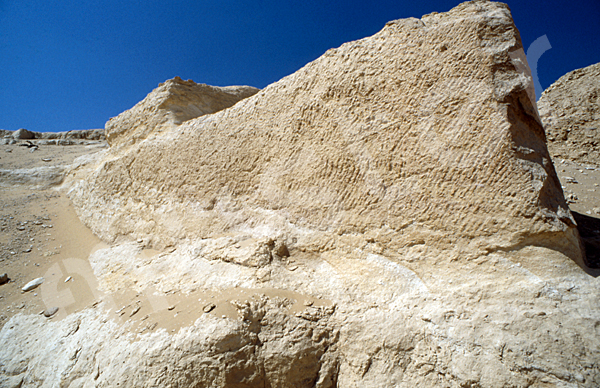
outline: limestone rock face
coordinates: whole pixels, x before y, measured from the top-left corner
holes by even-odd
[[[133,144],[144,139],[151,133],[171,128],[191,119],[207,114],[214,113],[229,107],[241,100],[257,93],[259,89],[247,86],[238,86],[218,87],[201,84],[197,84],[191,80],[185,81],[178,77],[161,84],[143,100],[131,109],[108,121],[105,128],[107,140],[111,146],[115,147],[124,143]]]
[[[563,76],[557,81],[544,91],[538,102],[538,107],[547,135],[549,151],[553,157],[567,159],[581,163],[587,163],[600,167],[600,63],[583,68],[575,70]]]
[[[579,240],[545,144],[545,136],[532,95],[532,82],[517,29],[505,4],[472,0],[445,13],[391,22],[378,34],[331,50],[295,73],[228,108],[176,124],[172,118],[179,105],[159,110],[149,102],[169,100],[166,83],[133,109],[120,116],[123,130],[115,129],[111,148],[72,169],[63,183],[80,216],[97,234],[111,242],[88,257],[98,302],[59,321],[16,315],[0,330],[0,386],[119,386],[294,387],[598,387],[600,383],[600,277],[583,264]],[[122,304],[113,301],[128,290],[136,296]],[[171,328],[182,316],[191,317],[188,323]],[[46,281],[39,290],[43,299],[51,286]],[[160,300],[178,296],[177,306]]]
[[[107,124],[107,139],[111,145],[135,141],[135,146],[122,151],[118,146],[93,175],[81,181],[70,193],[82,219],[98,234],[108,240],[123,235],[152,239],[157,246],[174,244],[180,238],[208,237],[233,230],[255,229],[257,234],[284,235],[318,252],[345,239],[351,246],[362,246],[375,239],[393,252],[401,252],[418,243],[433,249],[477,253],[537,244],[579,254],[574,226],[545,144],[545,135],[530,93],[531,81],[518,33],[506,7],[478,1],[457,7],[449,13],[391,22],[378,34],[328,51],[319,59],[228,109],[187,121],[139,142],[189,105],[176,91],[185,86],[185,92],[197,87],[176,81],[167,82],[143,101]]]

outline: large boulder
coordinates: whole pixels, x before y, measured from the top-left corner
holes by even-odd
[[[13,135],[12,135],[14,139],[24,140],[33,139],[35,138],[35,133],[23,128],[21,128],[13,133]]]
[[[182,238],[210,237],[234,230],[251,230],[296,241],[311,251],[321,251],[338,245],[363,246],[375,240],[395,255],[404,255],[415,243],[433,250],[475,255],[530,245],[548,246],[574,256],[580,255],[576,230],[547,149],[543,127],[538,116],[528,68],[519,37],[506,8],[478,1],[454,8],[453,12],[391,22],[377,35],[330,50],[319,59],[230,108],[170,126],[174,116],[191,106],[183,96],[196,86],[176,80],[167,82],[130,110],[109,121],[106,134],[111,147],[123,143],[136,145],[125,149],[116,147],[92,176],[81,180],[70,194],[83,220],[100,236],[108,240],[125,235],[149,240],[157,247],[170,245]]]
[[[161,84],[144,99],[129,110],[109,120],[105,126],[107,142],[113,147],[123,144],[133,144],[144,139],[151,133],[173,128],[189,120],[200,116],[217,112],[230,107],[239,101],[255,94],[259,89],[247,86],[237,86],[219,87],[196,83],[190,80],[186,81],[176,77]]]
[[[89,260],[99,288],[98,302],[57,322],[41,317],[14,316],[0,331],[0,386],[119,386],[302,387],[576,387],[600,386],[600,281],[584,271],[579,239],[546,148],[544,133],[533,98],[533,84],[518,33],[506,4],[472,0],[445,13],[391,22],[378,34],[332,50],[295,73],[226,109],[177,124],[153,118],[171,115],[147,104],[148,119],[136,108],[121,116],[132,124],[114,138],[111,148],[98,158],[71,171],[64,186],[82,219],[111,244],[93,251]],[[40,285],[40,296],[54,304],[65,283],[62,279]],[[127,291],[134,295],[125,302],[118,302]]]
[[[571,160],[579,163],[588,164],[600,167],[600,63],[583,68],[575,70],[563,76],[543,92],[538,102],[538,107],[547,135],[549,151],[553,157]]]

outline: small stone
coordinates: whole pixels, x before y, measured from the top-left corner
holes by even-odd
[[[2,285],[8,283],[10,279],[9,278],[6,272],[0,276],[0,285]]]
[[[304,306],[311,306],[313,305],[313,301],[309,300],[306,300],[303,302]]]
[[[68,276],[65,280],[64,282],[66,283],[67,282],[71,280],[73,278],[70,276]]]
[[[22,231],[26,230],[25,229],[25,227],[21,226],[19,226],[18,225],[17,230]]]
[[[168,309],[170,311],[174,309],[175,307],[175,305],[171,305],[173,306],[169,306]]]
[[[292,265],[287,268],[290,271],[294,271],[299,268],[298,267],[297,265],[296,265]]]
[[[216,306],[214,303],[210,303],[205,306],[204,306],[203,310],[205,313],[209,313],[210,312],[217,307]]]
[[[22,289],[23,292],[27,292],[32,290],[36,288],[44,282],[44,278],[42,277],[41,277],[33,280],[26,284]]]
[[[49,162],[53,160],[50,158],[42,158],[41,160],[45,162]]]
[[[23,252],[25,253],[29,253],[33,250],[30,248],[25,249]]]
[[[578,182],[575,178],[566,176],[567,177],[564,177],[565,182],[567,183],[574,184],[578,184]]]
[[[59,309],[59,307],[53,307],[49,309],[46,309],[43,313],[44,316],[49,318],[56,314]]]
[[[136,306],[130,314],[130,318],[131,317],[137,313],[140,309],[140,308],[139,304],[138,306]]]

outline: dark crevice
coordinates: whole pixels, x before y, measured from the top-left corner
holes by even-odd
[[[586,266],[593,269],[600,269],[600,219],[573,211],[571,211],[578,225],[578,230],[584,246],[586,256],[585,261]]]

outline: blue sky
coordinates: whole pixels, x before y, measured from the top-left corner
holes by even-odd
[[[267,0],[249,1],[220,0],[206,1],[177,0],[157,1],[106,0],[102,1],[0,0],[0,129],[14,130],[24,128],[35,131],[62,131],[80,129],[102,128],[108,119],[135,105],[160,83],[175,76],[213,85],[247,84],[261,88],[295,71],[330,48],[374,34],[390,20],[449,10],[461,1],[322,1],[305,0],[292,2]],[[544,89],[565,73],[600,61],[600,0],[558,1],[535,2],[510,0],[509,4],[526,49],[538,37],[546,35],[552,47],[539,58],[537,69],[541,85]]]

